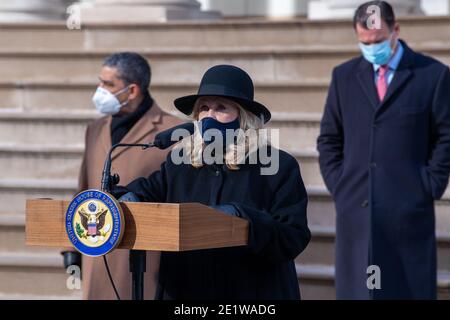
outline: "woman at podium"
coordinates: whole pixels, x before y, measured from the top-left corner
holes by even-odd
[[[165,252],[161,254],[157,299],[301,299],[294,259],[305,249],[311,238],[307,223],[307,196],[297,160],[287,153],[273,147],[271,143],[262,139],[254,139],[241,135],[228,137],[229,129],[256,132],[256,137],[262,131],[264,124],[270,120],[270,111],[263,105],[255,101],[253,83],[249,75],[241,69],[231,65],[220,65],[211,68],[204,74],[197,94],[178,98],[174,103],[177,109],[192,118],[199,126],[193,135],[184,139],[174,148],[158,171],[146,178],[140,178],[123,187],[115,187],[113,193],[117,198],[131,191],[143,202],[163,202],[174,203],[195,202],[204,204],[226,213],[246,219],[249,223],[248,246],[180,252]],[[179,161],[180,153],[187,161]],[[209,130],[216,134],[208,135]]]

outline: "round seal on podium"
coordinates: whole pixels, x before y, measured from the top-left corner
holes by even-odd
[[[83,191],[76,195],[70,203],[66,213],[65,227],[69,239],[75,248],[81,253],[88,256],[96,257],[104,255],[115,249],[121,241],[123,234],[125,223],[123,213],[120,205],[116,199],[108,193],[93,189]]]

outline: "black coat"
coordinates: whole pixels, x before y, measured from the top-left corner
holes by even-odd
[[[373,66],[360,56],[334,69],[318,141],[319,159],[322,175],[335,200],[337,214],[336,265],[337,298],[352,299],[380,298],[385,299],[436,299],[436,251],[434,201],[442,196],[446,188],[450,169],[450,73],[448,67],[431,58],[412,51],[403,41],[404,54],[383,102],[379,101],[375,87]],[[368,276],[366,272],[369,265],[378,265],[381,271],[381,290],[368,290],[366,283]]]
[[[161,256],[159,282],[159,298],[172,299],[299,299],[300,295],[296,270],[293,260],[304,250],[310,239],[310,232],[307,225],[307,196],[297,161],[285,152],[280,151],[280,169],[276,175],[260,175],[261,165],[242,165],[239,170],[230,170],[224,165],[206,165],[200,168],[195,168],[188,164],[175,165],[169,156],[159,171],[146,178],[140,178],[127,185],[127,189],[135,193],[141,201],[174,203],[195,202],[207,205],[232,204],[238,209],[240,215],[249,221],[249,237],[247,246],[219,249],[201,250],[178,253],[164,252]]]

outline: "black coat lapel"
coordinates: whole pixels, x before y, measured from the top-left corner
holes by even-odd
[[[405,83],[412,77],[413,73],[411,69],[414,59],[414,52],[407,46],[405,42],[401,41],[401,43],[404,49],[403,56],[397,69],[395,73],[392,81],[387,90],[386,95],[384,99],[381,104],[381,106],[385,105],[394,94],[400,90],[401,90]]]
[[[379,104],[379,100],[375,85],[375,79],[373,67],[370,63],[363,58],[361,60],[359,67],[359,71],[357,74],[358,82],[364,92],[368,98],[373,108],[376,110]]]

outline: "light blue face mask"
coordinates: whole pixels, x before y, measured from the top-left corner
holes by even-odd
[[[390,43],[391,42],[390,38],[382,42],[376,44],[366,45],[360,42],[359,45],[360,49],[365,59],[369,62],[373,64],[380,65],[384,65],[388,63],[393,53]]]

